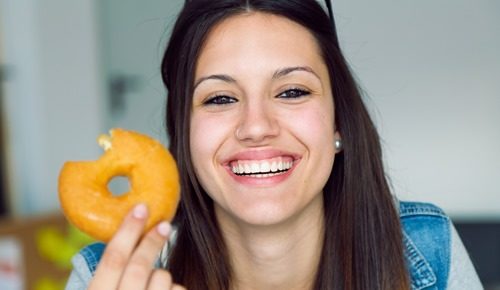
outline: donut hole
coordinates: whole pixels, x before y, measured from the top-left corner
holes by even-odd
[[[130,185],[129,178],[126,176],[115,176],[109,181],[107,186],[109,191],[111,192],[113,196],[120,196],[125,194],[129,192],[130,190]]]

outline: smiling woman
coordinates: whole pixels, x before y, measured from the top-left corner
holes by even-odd
[[[138,233],[146,213],[142,210],[131,214],[106,249],[97,271],[89,260],[98,250],[87,248],[74,260],[77,267],[72,277],[89,277],[86,281],[70,280],[75,285],[85,285],[91,280],[90,287],[131,287],[175,289],[172,280],[190,289],[349,289],[354,290],[379,289],[482,289],[473,267],[448,217],[436,206],[422,203],[400,202],[392,195],[384,173],[379,137],[340,49],[335,29],[327,14],[316,1],[264,0],[213,0],[209,1],[188,1],[178,17],[162,62],[162,78],[168,90],[167,127],[171,142],[170,148],[178,164],[181,179],[182,195],[180,207],[175,217],[176,237],[159,261],[163,269],[152,269],[150,265],[165,239],[165,231],[153,231],[140,240]]]

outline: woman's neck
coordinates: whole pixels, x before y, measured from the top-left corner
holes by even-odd
[[[277,225],[267,226],[261,226],[249,225],[242,222],[223,222],[219,219],[221,227],[229,253],[232,270],[232,289],[243,290],[251,289],[274,290],[311,289],[314,283],[323,244],[324,230],[323,206],[322,201],[317,201],[317,206],[310,207],[304,212],[300,213],[295,217]]]

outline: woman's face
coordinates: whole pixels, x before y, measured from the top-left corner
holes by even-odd
[[[228,18],[212,30],[201,52],[196,69],[190,133],[190,148],[195,171],[203,187],[213,200],[217,218],[255,225],[269,225],[282,223],[305,214],[322,214],[322,190],[331,172],[335,154],[334,142],[336,135],[334,125],[334,107],[328,73],[313,35],[300,25],[285,18],[264,13],[252,13]]]

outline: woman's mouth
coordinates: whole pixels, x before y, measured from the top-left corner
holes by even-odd
[[[284,174],[288,171],[293,167],[294,161],[292,157],[287,157],[281,156],[275,158],[260,160],[237,160],[230,162],[230,166],[231,170],[235,175],[245,177],[260,178],[264,178],[271,177]]]

